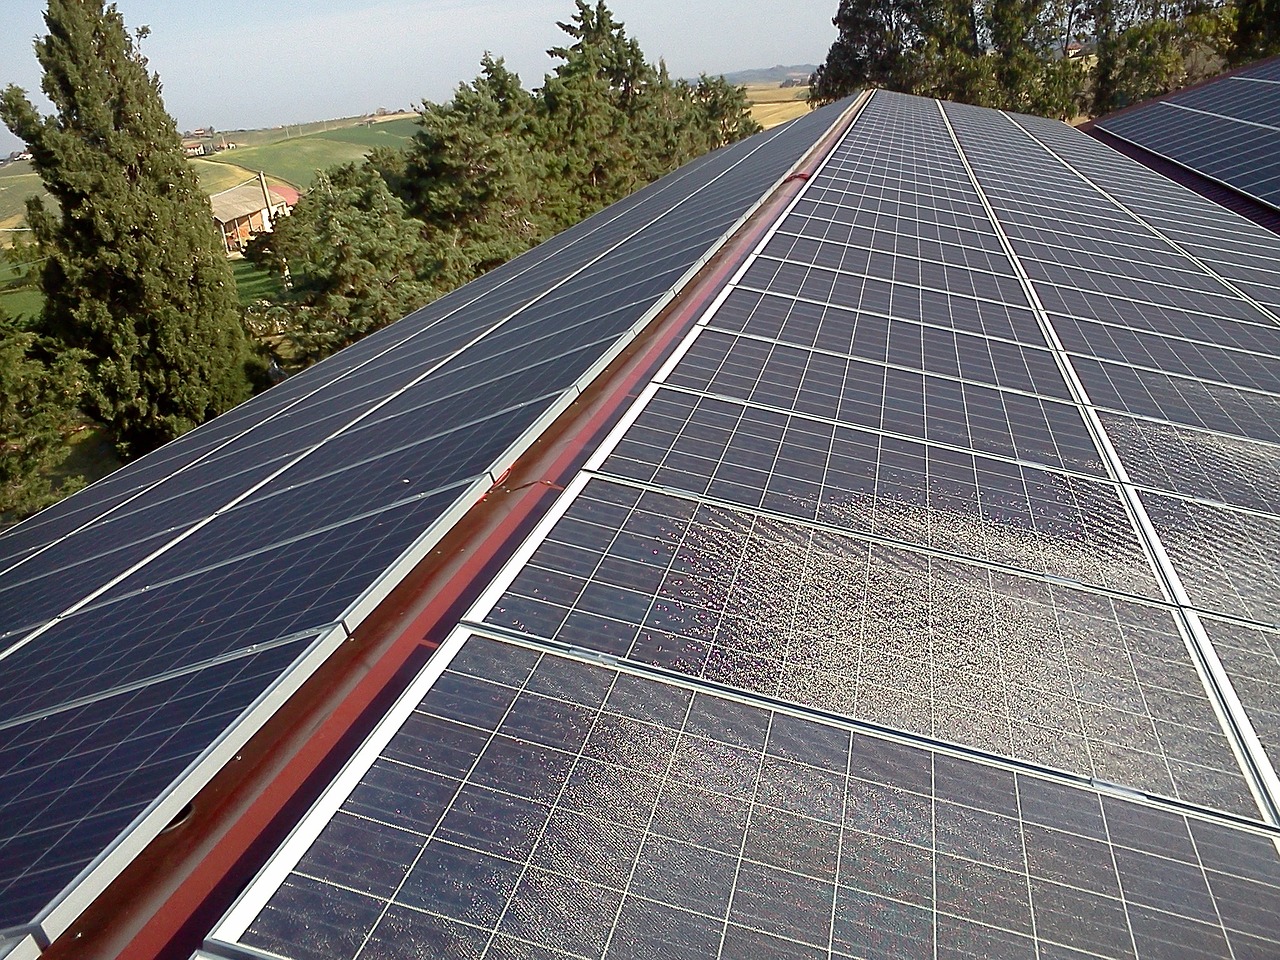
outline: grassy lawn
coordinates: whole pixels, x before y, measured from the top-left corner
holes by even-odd
[[[46,202],[50,202],[50,198],[44,190],[38,175],[33,171],[31,163],[24,161],[7,164],[0,168],[0,228],[13,228],[21,225],[25,218],[25,206],[28,196],[39,194],[45,197]],[[7,236],[0,233],[0,245],[7,245]]]
[[[216,162],[208,159],[192,158],[187,161],[195,171],[201,187],[207,194],[213,194],[233,187],[257,175],[255,171],[251,171],[232,162]]]
[[[416,120],[405,118],[364,125],[350,126],[315,134],[316,138],[353,144],[371,149],[378,146],[401,147],[418,131]]]
[[[247,260],[234,260],[232,264],[240,305],[244,306],[257,300],[273,298],[281,293],[279,281],[275,276],[258,268]],[[34,316],[39,313],[43,302],[39,289],[25,289],[17,290],[7,289],[7,284],[14,279],[15,273],[8,264],[0,262],[0,310],[13,317]]]
[[[239,299],[241,306],[246,306],[254,301],[278,297],[282,292],[280,282],[275,275],[256,266],[247,259],[232,260],[232,267],[236,282]]]
[[[330,166],[361,161],[369,149],[358,145],[325,139],[319,136],[308,136],[257,147],[247,147],[221,153],[210,159],[214,163],[227,164],[255,171],[261,170],[269,175],[303,187],[311,186],[317,172]]]
[[[312,184],[317,171],[340,164],[360,162],[375,146],[403,147],[416,131],[416,122],[408,117],[368,124],[334,126],[331,122],[328,129],[280,140],[225,151],[205,160],[205,164],[237,166],[252,171],[262,170],[269,175],[302,187]]]
[[[0,311],[13,318],[35,316],[41,310],[43,299],[38,287],[24,287],[16,290],[13,285],[18,278],[18,271],[6,261],[0,260]]]
[[[122,465],[105,430],[99,425],[87,421],[70,439],[68,456],[49,472],[56,483],[72,477],[82,477],[87,485],[113,472]]]

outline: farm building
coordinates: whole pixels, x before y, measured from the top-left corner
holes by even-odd
[[[6,960],[373,960],[399,958],[949,960],[1242,960],[1280,953],[1280,241],[1276,234],[1057,121],[871,90],[710,154],[0,535],[0,956]],[[1215,113],[1249,105],[1239,133],[1193,161],[1218,181],[1263,127],[1280,84],[1230,79]],[[1239,182],[1243,198],[1265,204],[1269,182]],[[1185,109],[1161,122],[1203,122]]]
[[[271,231],[273,218],[289,213],[298,200],[298,191],[278,185],[267,185],[263,176],[210,196],[214,220],[218,223],[227,255],[242,251],[255,234]]]

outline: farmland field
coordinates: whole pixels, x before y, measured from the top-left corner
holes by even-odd
[[[8,164],[0,168],[0,228],[12,229],[21,225],[25,219],[25,204],[28,197],[38,193],[49,199],[42,186],[39,177],[34,172],[30,163],[25,161]],[[7,245],[7,235],[0,233],[0,245]]]
[[[20,272],[10,263],[0,260],[0,313],[12,318],[33,317],[40,312],[43,302],[42,295],[37,285],[25,285],[19,288],[14,288]]]
[[[751,113],[754,119],[766,129],[803,115],[808,112],[809,108],[806,98],[809,90],[808,86],[798,87],[782,88],[775,84],[751,84],[746,86],[747,96],[752,105]]]
[[[411,119],[398,119],[369,125],[349,125],[256,146],[249,146],[221,152],[208,160],[216,164],[228,164],[254,171],[262,170],[269,175],[305,188],[311,184],[317,171],[340,164],[358,162],[376,146],[403,146],[417,128]]]
[[[254,176],[255,172],[232,163],[223,163],[201,158],[194,158],[187,160],[197,175],[201,189],[208,194],[213,194],[237,185]]]

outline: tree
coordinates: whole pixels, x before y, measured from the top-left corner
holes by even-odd
[[[1236,7],[1236,21],[1231,54],[1232,63],[1241,64],[1280,53],[1280,0],[1238,0]]]
[[[28,220],[45,263],[41,277],[45,303],[39,331],[65,348],[86,350],[87,410],[110,426],[123,457],[143,454],[247,397],[247,341],[241,328],[234,281],[216,234],[207,201],[183,155],[175,123],[165,111],[158,77],[150,73],[115,6],[96,0],[50,0],[45,18],[49,34],[34,45],[44,73],[41,87],[56,109],[53,115],[41,118],[22,90],[10,85],[0,96],[0,117],[32,150],[34,166],[60,209],[51,213],[37,197],[28,203]]]
[[[466,282],[703,153],[758,131],[743,90],[716,78],[702,77],[696,84],[672,80],[664,65],[654,68],[604,3],[577,0],[574,17],[560,25],[571,42],[547,51],[559,61],[537,92],[528,92],[502,61],[485,54],[477,78],[459,85],[452,100],[442,104],[423,103],[417,132],[403,162],[383,153],[369,161],[422,225],[437,271],[431,280],[441,291]]]
[[[57,491],[49,476],[50,469],[66,457],[68,437],[78,417],[77,405],[83,388],[84,371],[79,353],[51,350],[49,344],[0,314],[0,513],[13,520],[21,519],[73,491],[81,482],[78,478],[63,482]]]
[[[554,233],[561,225],[539,204],[539,186],[550,160],[533,126],[535,122],[533,97],[502,61],[486,54],[481,63],[481,74],[470,83],[460,84],[452,100],[443,104],[424,103],[404,174],[410,213],[425,225],[425,238],[441,271],[435,282],[448,288],[459,285],[519,254]]]
[[[280,305],[289,317],[280,323],[294,344],[293,363],[311,363],[398,319],[427,302],[435,291],[421,279],[433,273],[429,252],[421,237],[422,224],[406,216],[402,205],[373,168],[349,164],[321,173],[290,216],[277,220],[273,232],[254,239],[247,253],[258,263],[287,273],[291,287]]]
[[[920,24],[922,17],[922,0],[841,0],[833,22],[839,33],[824,62],[811,78],[811,98],[816,104],[833,102],[866,86],[881,86],[893,89],[907,89],[910,85],[910,68],[913,52],[923,39]]]

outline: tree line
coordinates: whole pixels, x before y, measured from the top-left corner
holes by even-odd
[[[42,117],[20,88],[0,92],[0,119],[26,143],[56,209],[35,198],[27,204],[45,307],[35,319],[0,318],[0,513],[23,516],[66,494],[74,483],[53,489],[47,470],[65,456],[67,436],[86,416],[107,428],[122,459],[140,456],[270,385],[274,369],[303,367],[418,308],[707,151],[757,131],[744,91],[719,78],[673,79],[663,64],[652,65],[602,1],[577,0],[564,45],[548,51],[556,66],[532,92],[499,59],[486,55],[475,80],[461,84],[446,104],[423,103],[417,133],[406,150],[377,149],[364,162],[323,171],[292,214],[251,245],[249,255],[282,278],[282,295],[241,312],[235,282],[195,176],[183,155],[176,124],[164,109],[160,84],[139,48],[148,28],[130,34],[117,7],[98,0],[48,0],[47,34],[35,44],[53,114]]]
[[[869,86],[1066,119],[1086,114],[1100,115],[1216,75],[1224,68],[1280,53],[1280,0],[894,0],[841,0],[834,21],[840,33],[811,82],[815,102],[828,102]]]
[[[499,57],[484,56],[478,77],[461,84],[449,102],[422,104],[418,131],[406,150],[378,148],[362,164],[342,166],[322,173],[291,215],[251,243],[246,255],[283,278],[286,293],[250,312],[250,325],[263,339],[277,345],[276,361],[287,368],[319,359],[513,257],[702,154],[757,131],[744,92],[721,78],[673,79],[663,64],[653,65],[604,4],[578,0],[573,18],[559,25],[570,42],[547,52],[558,62],[537,90],[529,91]]]

